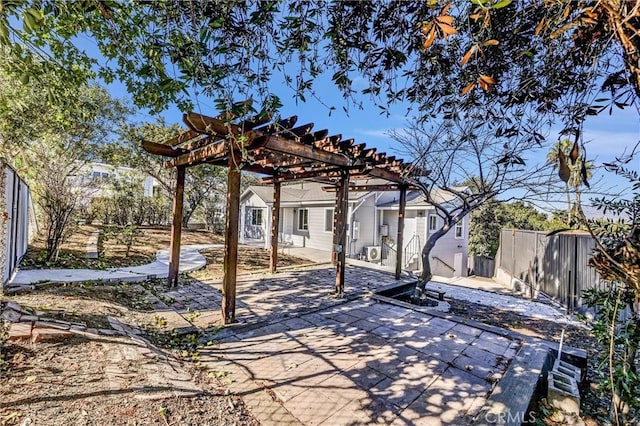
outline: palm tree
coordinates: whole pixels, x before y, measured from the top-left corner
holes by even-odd
[[[581,189],[583,184],[588,185],[587,181],[591,178],[592,162],[585,160],[577,142],[572,143],[567,139],[563,139],[554,144],[547,156],[547,160],[551,163],[557,164],[559,177],[565,182],[565,188],[567,199],[567,225],[572,228],[573,222],[573,213],[580,209],[581,203]],[[571,193],[574,193],[574,201],[572,204]]]

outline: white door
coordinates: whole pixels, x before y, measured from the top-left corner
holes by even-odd
[[[455,253],[454,256],[454,267],[455,271],[454,272],[454,276],[457,277],[464,276],[463,273],[463,253]]]
[[[417,218],[406,218],[405,216],[404,222],[403,245],[404,245],[403,249],[404,249],[416,233],[417,227]]]

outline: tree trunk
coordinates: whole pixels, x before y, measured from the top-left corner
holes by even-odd
[[[426,284],[431,280],[432,276],[430,261],[430,253],[437,241],[449,231],[450,227],[449,225],[445,225],[444,227],[430,235],[425,244],[422,251],[422,259],[423,269],[418,283],[416,287],[416,292],[422,292],[426,289]]]
[[[193,214],[194,210],[189,208],[184,210],[182,221],[182,227],[185,229],[187,229],[190,219]]]

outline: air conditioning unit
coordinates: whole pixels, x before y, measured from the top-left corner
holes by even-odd
[[[367,259],[368,262],[379,261],[381,258],[381,247],[379,246],[369,246],[365,247]]]

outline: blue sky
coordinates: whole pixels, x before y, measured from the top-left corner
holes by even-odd
[[[279,96],[283,105],[280,111],[282,117],[298,115],[298,125],[310,122],[315,123],[314,129],[318,130],[327,128],[331,134],[342,134],[343,138],[353,138],[358,142],[399,157],[398,146],[387,134],[390,130],[403,128],[411,118],[411,114],[408,110],[408,104],[399,104],[391,106],[389,116],[380,114],[380,109],[366,96],[355,99],[363,102],[363,110],[351,105],[346,113],[342,108],[347,104],[342,95],[325,74],[316,80],[314,88],[321,98],[321,102],[309,96],[306,102],[295,101],[291,90],[278,81],[279,76],[275,75],[270,90]],[[598,116],[589,118],[584,127],[583,137],[587,148],[587,159],[594,161],[595,168],[591,181],[596,183],[595,189],[599,192],[615,193],[624,196],[629,196],[631,192],[627,181],[599,168],[602,163],[611,161],[632,149],[640,139],[640,114],[636,108],[630,107],[624,110],[614,109],[610,116],[607,110]],[[212,100],[202,95],[192,98],[195,105],[194,111],[209,115],[217,115]],[[170,124],[177,123],[182,125],[182,113],[173,106],[160,114]],[[117,82],[107,86],[112,96],[129,99],[125,87]],[[548,148],[531,153],[525,160],[530,164],[544,162]],[[565,207],[565,196],[559,196],[561,202],[546,205],[538,200],[535,205],[545,210]],[[153,121],[157,116],[152,116],[144,111],[139,111],[132,121],[141,122]],[[558,139],[557,129],[540,132],[547,135],[551,144]],[[638,155],[628,167],[640,172],[640,155]],[[357,79],[354,84],[354,90],[363,89]],[[88,46],[94,43],[88,39],[79,42]],[[327,106],[334,106],[336,110],[330,111]],[[589,199],[588,194],[582,200]]]
[[[407,110],[407,104],[399,104],[391,107],[389,116],[379,114],[381,110],[365,97],[362,98],[364,108],[350,107],[347,114],[342,107],[346,103],[337,89],[325,79],[321,79],[317,82],[316,91],[321,94],[323,103],[337,107],[332,112],[318,100],[311,98],[304,102],[296,102],[290,89],[275,85],[272,89],[279,95],[284,106],[279,110],[283,117],[298,115],[298,124],[313,122],[315,130],[329,129],[330,134],[342,134],[344,138],[355,138],[358,143],[365,143],[389,154],[399,156],[397,145],[386,135],[390,130],[403,128],[411,117]],[[598,116],[589,118],[584,129],[584,140],[586,144],[588,157],[597,166],[591,182],[597,182],[597,191],[616,192],[623,195],[631,194],[626,181],[598,168],[602,163],[611,161],[625,152],[631,150],[640,139],[640,121],[638,111],[634,108],[628,108],[624,110],[614,109],[611,115],[607,111]],[[200,96],[193,100],[196,105],[195,110],[204,114],[213,115],[217,114],[210,99]],[[183,125],[181,113],[175,106],[160,114],[169,123],[177,123]],[[546,204],[536,200],[535,205],[545,210],[555,208],[565,208],[564,196],[560,196],[559,203]],[[121,84],[111,84],[109,89],[113,96],[124,98],[129,97]],[[527,161],[533,163],[544,161],[547,150],[543,149],[536,153],[531,153]],[[141,111],[133,120],[137,121],[151,121],[154,117]],[[628,166],[640,172],[640,154]],[[557,140],[557,132],[550,128],[548,140],[552,142]]]

